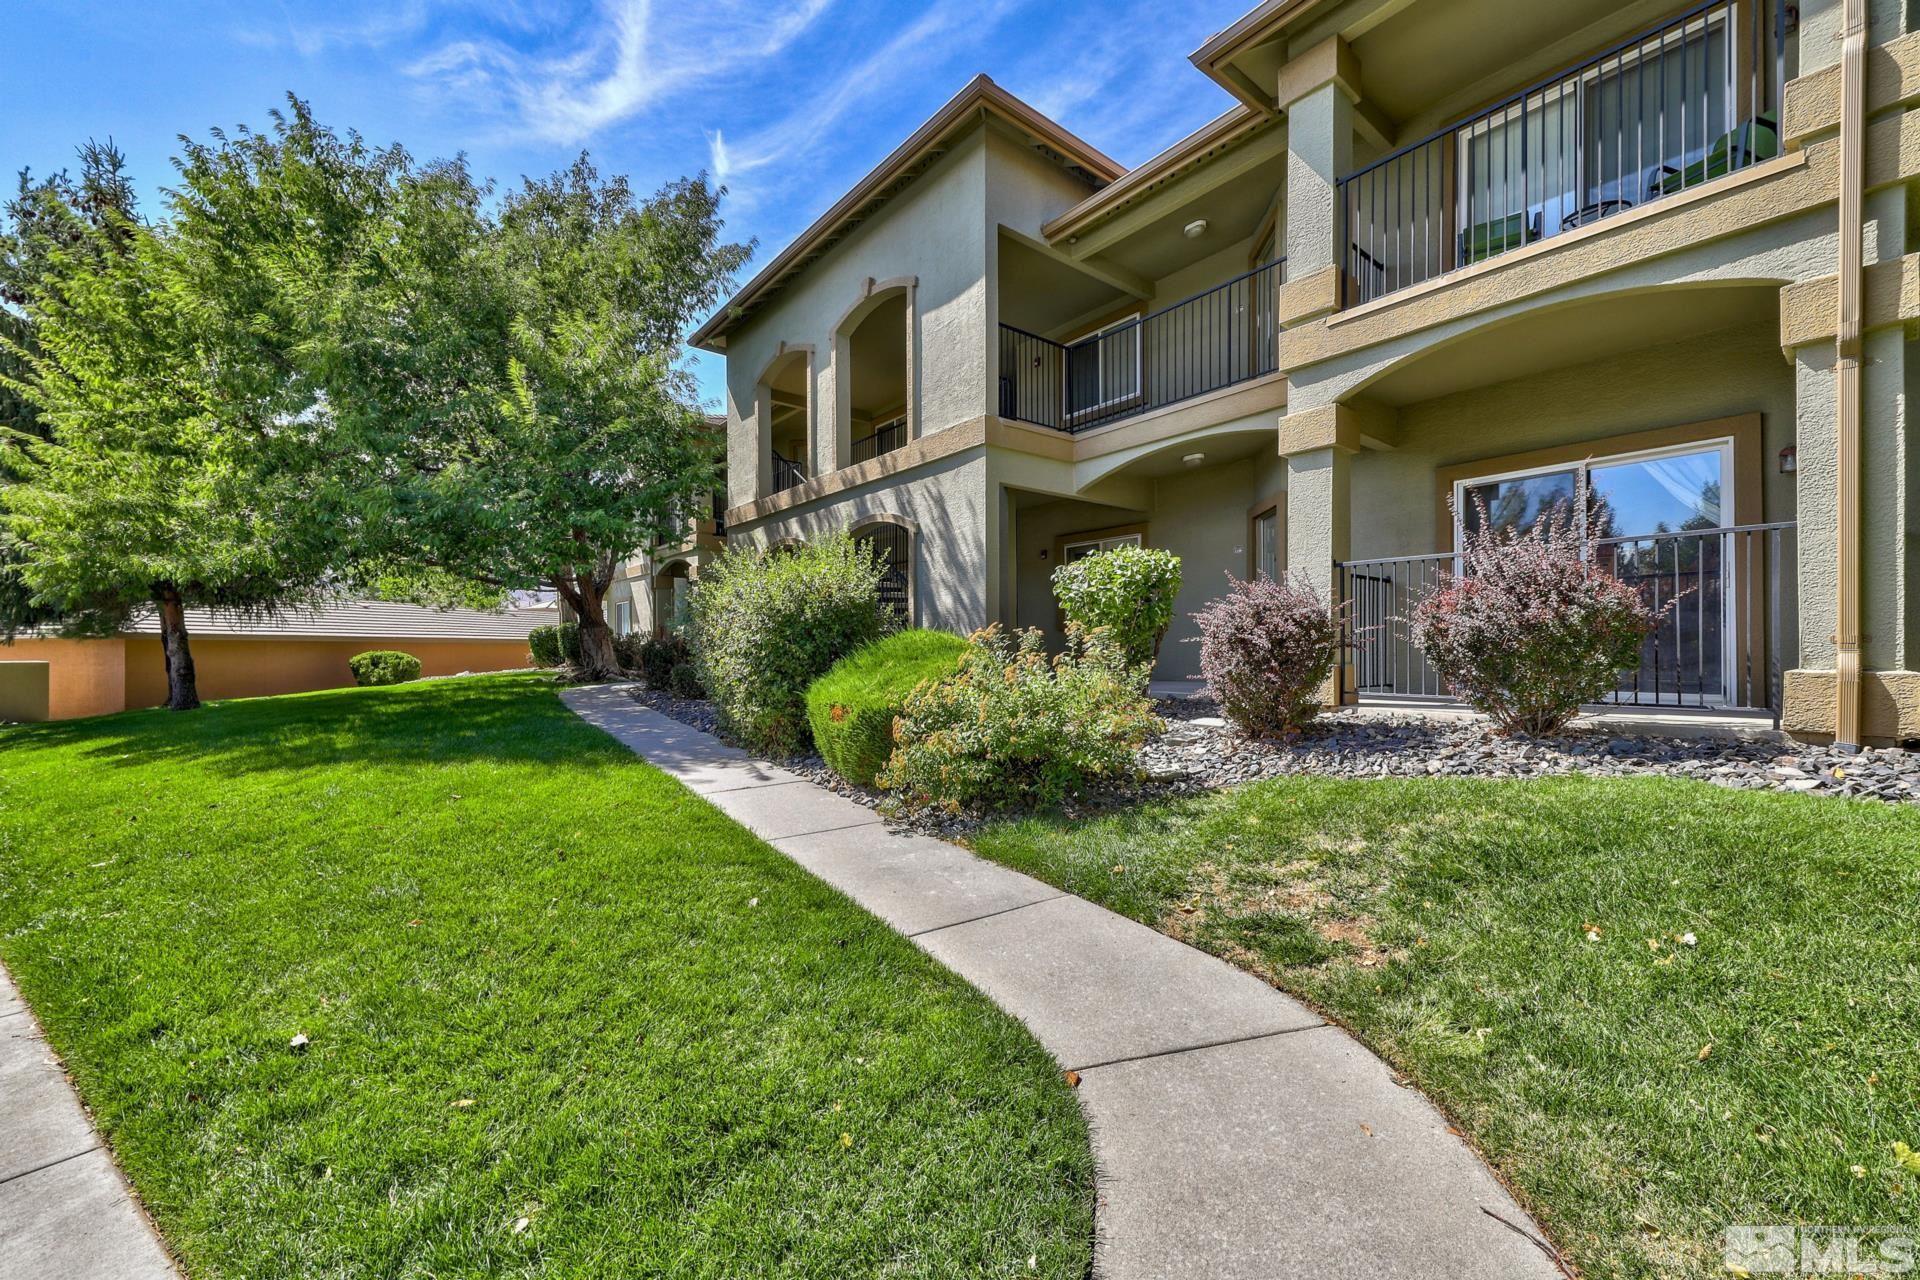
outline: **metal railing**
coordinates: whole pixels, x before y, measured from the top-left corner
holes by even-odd
[[[902,417],[878,427],[867,435],[853,441],[851,447],[852,459],[854,463],[862,462],[899,449],[907,443],[907,421]]]
[[[1000,325],[1000,416],[1071,432],[1088,430],[1275,372],[1278,365],[1277,287],[1284,279],[1285,259],[1279,259],[1170,306],[1114,326],[1067,345],[1007,324]]]
[[[1593,544],[1614,576],[1637,588],[1662,618],[1643,643],[1638,666],[1622,673],[1610,705],[1770,710],[1779,719],[1780,673],[1795,648],[1795,524],[1778,522],[1603,538]],[[1410,619],[1421,601],[1453,580],[1458,557],[1444,553],[1335,563],[1335,588],[1348,616],[1343,688],[1359,698],[1451,699],[1452,692],[1410,637]]]
[[[1785,0],[1710,0],[1458,123],[1399,149],[1339,180],[1336,206],[1342,223],[1344,302],[1352,306],[1701,185],[1779,154],[1778,114],[1784,80],[1786,19]]]
[[[716,489],[709,495],[710,517],[713,523],[715,535],[724,536],[726,532],[725,514],[727,507],[726,495],[724,489]]]
[[[807,478],[804,470],[799,463],[784,456],[777,450],[772,450],[773,482],[771,492],[777,493],[796,487],[804,482]]]

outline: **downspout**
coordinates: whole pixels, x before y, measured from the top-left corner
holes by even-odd
[[[1841,60],[1840,168],[1838,210],[1837,430],[1836,671],[1835,743],[1852,748],[1860,744],[1861,680],[1860,590],[1860,441],[1862,398],[1863,328],[1862,279],[1865,136],[1864,107],[1864,65],[1868,0],[1843,0],[1843,42]]]

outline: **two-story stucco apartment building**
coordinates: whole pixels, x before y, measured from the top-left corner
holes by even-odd
[[[1920,6],[1893,0],[1268,0],[1191,55],[1195,66],[1237,101],[1214,122],[1130,171],[982,77],[972,82],[774,259],[692,337],[727,361],[728,447],[724,537],[764,545],[849,528],[895,557],[897,601],[918,624],[964,630],[990,622],[1057,628],[1048,576],[1059,563],[1126,540],[1171,549],[1185,561],[1182,614],[1223,590],[1226,575],[1295,570],[1352,605],[1364,640],[1338,678],[1348,700],[1441,694],[1396,618],[1444,568],[1464,522],[1526,522],[1585,487],[1615,538],[1605,553],[1672,610],[1619,695],[1629,703],[1775,709],[1792,732],[1873,741],[1920,737],[1920,459],[1909,414],[1920,306]],[[1197,656],[1184,617],[1163,649],[1162,678],[1192,676]]]

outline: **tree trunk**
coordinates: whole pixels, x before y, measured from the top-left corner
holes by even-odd
[[[168,708],[177,711],[191,710],[200,706],[194,662],[191,653],[181,597],[176,589],[169,585],[156,590],[156,596],[168,685]]]
[[[560,592],[576,616],[582,677],[596,681],[620,679],[622,673],[614,646],[614,637],[605,617],[604,604],[605,589],[594,581],[593,574],[570,574],[561,581]]]

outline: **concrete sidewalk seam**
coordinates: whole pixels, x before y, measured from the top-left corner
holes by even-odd
[[[1052,896],[1003,908],[966,919],[904,934],[908,939],[919,939],[932,934],[1025,910],[1064,898],[1074,896],[1063,891]]]
[[[1315,1025],[1292,1027],[1244,1036],[1198,1043],[1192,1045],[1121,1057],[1070,1068],[1077,1073],[1083,1074],[1113,1067],[1217,1049],[1328,1029],[1333,1024],[1322,1022]]]
[[[84,1148],[24,1170],[0,1178],[0,1185],[12,1183],[86,1155],[94,1151],[102,1150],[103,1146],[97,1139],[91,1144]]]

